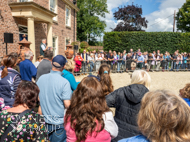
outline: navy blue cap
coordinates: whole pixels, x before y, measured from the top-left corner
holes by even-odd
[[[57,68],[59,68],[64,67],[67,62],[66,58],[65,57],[61,55],[58,55],[54,57],[52,61],[52,65]]]

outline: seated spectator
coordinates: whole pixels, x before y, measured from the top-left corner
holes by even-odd
[[[11,141],[42,141],[48,141],[47,131],[46,131],[44,118],[33,111],[30,111],[35,108],[38,99],[39,89],[35,83],[27,81],[22,81],[19,85],[17,91],[15,95],[15,98],[14,107],[7,110],[3,110],[0,114],[0,128],[1,142],[6,141],[6,142]]]
[[[121,140],[118,142],[189,142],[190,140],[190,128],[188,124],[190,123],[190,110],[188,105],[177,95],[170,91],[163,90],[161,91],[159,90],[157,91],[146,93],[142,100],[141,107],[138,116],[138,126],[140,130],[143,135],[139,135],[131,138]]]
[[[36,68],[37,68],[40,63],[43,59],[44,57],[42,55],[38,57],[36,62],[34,64]]]
[[[43,59],[38,66],[36,79],[36,83],[40,77],[41,76],[45,74],[51,73],[50,72],[52,68],[52,62],[51,64],[53,56],[53,52],[49,50],[45,50],[47,51],[44,51],[44,58]]]
[[[66,113],[65,120],[65,127],[67,138],[67,142],[100,142],[110,142],[112,138],[116,137],[118,133],[118,128],[113,118],[113,115],[106,103],[104,94],[100,83],[95,78],[91,77],[85,77],[78,86],[71,99],[71,104],[68,109]]]
[[[87,77],[94,77],[99,80],[102,86],[103,90],[105,96],[114,91],[113,84],[112,86],[112,81],[110,75],[110,69],[109,65],[105,64],[102,64],[99,69],[98,74],[98,76],[90,75]]]
[[[189,106],[190,106],[190,83],[186,84],[186,86],[182,89],[180,89],[180,96],[186,101]]]
[[[15,56],[10,54],[10,55],[5,56],[2,61],[3,66],[0,67],[0,101],[0,111],[3,110],[7,109],[12,107],[15,99],[15,94],[18,86],[21,81],[21,77],[19,73],[13,68],[17,65],[17,61],[18,57]]]
[[[20,66],[20,69],[21,79],[27,81],[32,81],[32,77],[35,78],[37,73],[37,70],[33,63],[32,64],[33,56],[34,56],[32,51],[28,50],[30,51],[26,51],[24,54],[25,56],[25,60],[21,62],[19,66]]]
[[[76,64],[75,65],[75,70],[74,68],[75,73],[79,73],[77,75],[81,72],[80,71],[82,64],[83,59],[80,54],[81,53],[77,53],[76,58],[75,56],[74,60]]]
[[[63,75],[62,76],[69,81],[69,82],[71,86],[72,91],[76,90],[77,87],[80,82],[76,82],[75,78],[73,74],[75,66],[75,65],[74,61],[70,60],[69,59],[65,66],[64,70],[62,71]]]
[[[131,81],[131,85],[124,87],[118,89],[106,96],[107,105],[110,107],[112,107],[116,108],[115,115],[115,117],[114,118],[119,128],[119,132],[118,137],[117,137],[111,141],[114,142],[119,142],[117,141],[123,138],[126,138],[134,136],[140,134],[139,130],[138,132],[138,127],[136,121],[137,115],[139,111],[141,105],[141,101],[145,93],[147,93],[149,90],[151,79],[149,75],[146,71],[140,70],[138,70],[133,72]]]

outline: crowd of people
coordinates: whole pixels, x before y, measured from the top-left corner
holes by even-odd
[[[144,69],[147,71],[169,71],[190,70],[190,53],[179,53],[179,50],[175,51],[173,55],[166,51],[164,54],[160,53],[160,50],[154,51],[151,53],[145,52],[141,52],[141,49],[137,49],[139,50],[135,52],[134,53],[132,48],[127,54],[126,50],[122,53],[114,51],[104,52],[102,51],[97,53],[95,49],[93,52],[86,52],[86,50],[84,50],[82,54],[78,53],[75,54],[74,60],[76,63],[75,73],[79,73],[81,68],[82,68],[81,73],[92,73],[90,72],[95,71],[97,72],[101,64],[102,64],[106,63],[110,65],[112,70],[115,72],[132,71],[136,69]]]
[[[190,128],[188,124],[190,124],[190,84],[186,84],[184,88],[180,89],[178,94],[168,90],[164,90],[150,91],[151,82],[151,78],[148,72],[144,70],[135,70],[131,76],[131,83],[127,86],[115,90],[110,76],[112,66],[114,69],[114,60],[110,59],[113,52],[109,51],[108,59],[112,63],[104,64],[99,64],[98,72],[97,76],[91,74],[83,79],[81,82],[76,82],[74,75],[76,68],[77,61],[85,61],[86,64],[90,64],[91,59],[95,56],[89,56],[84,52],[81,57],[78,53],[74,59],[76,63],[72,60],[67,60],[64,56],[60,55],[53,57],[53,52],[49,50],[44,51],[44,56],[39,57],[38,63],[32,64],[33,56],[33,52],[29,50],[25,54],[25,60],[21,61],[17,53],[12,53],[3,57],[0,69],[0,141],[4,142],[15,141],[35,141],[44,142],[48,141],[55,142],[190,142]],[[139,68],[144,67],[144,58],[139,50],[136,63]],[[115,107],[115,116],[111,111],[110,107]],[[126,55],[126,58],[135,53],[132,51]],[[103,58],[98,54],[97,59]],[[116,51],[112,55],[116,56]],[[85,72],[86,67],[82,68]]]

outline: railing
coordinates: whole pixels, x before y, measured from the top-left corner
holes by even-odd
[[[130,60],[126,60],[108,61],[102,60],[104,61],[94,61],[96,62],[88,61],[90,62],[82,61],[80,66],[78,66],[78,69],[76,64],[75,73],[73,74],[77,75],[84,74],[88,74],[97,73],[101,64],[107,64],[110,66],[112,74],[113,73],[132,72],[135,70],[144,69],[142,70],[153,71],[151,72],[156,71],[190,71],[190,60],[179,61],[175,60],[168,60],[170,61],[165,60],[161,61],[147,60],[146,62],[142,63],[138,63],[135,61],[131,59]],[[76,70],[77,69],[79,70]]]

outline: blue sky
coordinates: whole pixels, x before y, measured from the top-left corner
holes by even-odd
[[[165,18],[173,14],[174,14],[174,10],[178,11],[179,8],[184,4],[186,0],[107,0],[108,10],[111,12],[108,14],[106,14],[106,18],[101,18],[101,19],[106,21],[107,27],[106,26],[106,31],[111,31],[111,28],[115,28],[115,27],[119,21],[114,20],[113,18],[113,14],[117,8],[118,6],[131,5],[133,1],[134,4],[142,5],[143,11],[143,17],[147,17],[145,18],[149,21],[147,30],[146,28],[145,30],[149,32],[160,31],[172,31],[173,27],[173,16],[170,17],[166,19]],[[156,23],[159,22],[159,23],[154,25],[152,24]]]

